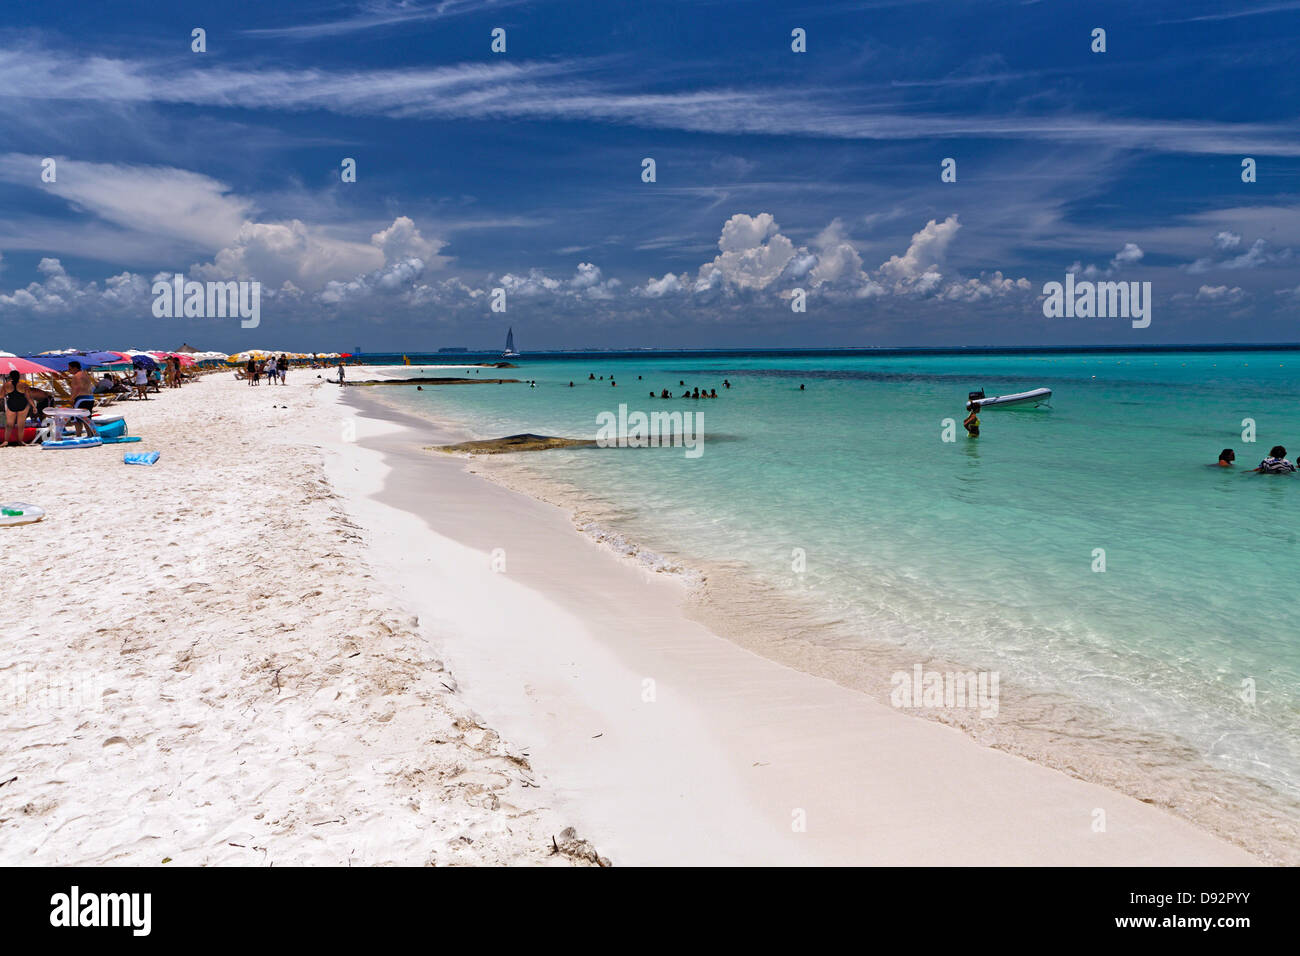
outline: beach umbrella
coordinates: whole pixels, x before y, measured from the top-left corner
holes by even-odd
[[[19,356],[8,356],[0,358],[0,373],[7,374],[11,371],[17,371],[21,374],[51,374],[55,369]]]
[[[111,365],[130,364],[131,358],[115,351],[98,350],[84,353],[83,364],[102,365]]]
[[[141,354],[133,356],[133,365],[138,368],[144,368],[150,371],[156,370],[158,366],[157,362],[149,355]]]
[[[59,354],[42,354],[38,356],[27,356],[27,358],[58,372],[65,372],[69,370],[70,363],[74,361],[79,362],[83,368],[87,368],[107,364],[122,364],[122,360],[114,353],[92,353],[67,352]]]
[[[76,355],[60,354],[44,354],[32,355],[18,357],[45,367],[46,371],[57,372],[68,372],[71,361],[80,360]]]

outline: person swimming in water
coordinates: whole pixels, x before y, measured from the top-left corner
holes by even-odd
[[[980,421],[978,416],[979,406],[976,402],[971,402],[969,406],[969,413],[963,422],[970,438],[978,438],[980,434]]]
[[[1295,465],[1286,458],[1286,447],[1278,445],[1271,449],[1268,457],[1264,459],[1256,469],[1252,469],[1250,473],[1255,473],[1275,475],[1285,475],[1294,473],[1297,469]]]
[[[1226,448],[1220,452],[1216,466],[1219,467],[1230,468],[1234,466],[1235,458],[1235,452],[1230,448]]]

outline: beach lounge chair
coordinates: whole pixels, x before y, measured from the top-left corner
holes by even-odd
[[[59,404],[70,406],[73,400],[65,382],[60,377],[52,375],[37,376],[39,387],[51,393]]]

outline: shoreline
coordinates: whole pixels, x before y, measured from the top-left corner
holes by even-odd
[[[689,588],[683,614],[732,643],[771,660],[889,704],[892,676],[923,665],[927,672],[970,672],[972,668],[947,656],[888,642],[849,622],[789,580],[779,581],[736,562],[721,563],[681,551],[658,526],[628,526],[619,506],[571,485],[526,456],[473,456],[468,466],[477,474],[504,487],[564,509],[577,532],[649,570],[677,575]],[[1295,803],[1256,779],[1210,764],[1176,736],[1117,721],[1095,705],[1065,692],[1012,683],[1002,674],[1000,719],[986,722],[970,709],[949,707],[904,709],[901,714],[954,727],[980,746],[1000,750],[1159,807],[1205,831],[1249,851],[1266,864],[1300,864],[1300,844]],[[465,425],[446,422],[377,395],[371,400],[397,414],[477,437]]]
[[[690,691],[673,706],[694,711],[687,720],[732,764],[729,776],[712,775],[709,786],[745,803],[750,847],[759,835],[780,852],[764,862],[879,863],[1256,863],[1249,854],[1171,814],[1108,789],[986,746],[939,722],[912,720],[862,693],[762,657],[715,633],[691,613],[688,589],[623,560],[575,530],[568,511],[506,489],[473,473],[463,460],[449,459],[436,466],[439,484],[452,479],[459,495],[487,514],[494,505],[527,520],[529,537],[548,540],[551,553],[564,553],[564,567],[529,568],[522,583],[569,608],[565,626],[599,632],[565,638],[564,649],[606,675],[627,681],[642,673],[667,674],[672,683]],[[470,436],[371,399],[347,402],[387,437],[370,449],[384,458],[389,477],[368,490],[390,510],[421,517],[430,530],[456,538],[486,561],[485,521],[454,517],[422,501],[416,489],[391,487],[400,471],[414,469],[432,476],[427,458],[408,449]],[[589,823],[596,842],[619,862],[653,861],[654,846],[629,844],[624,829],[640,817],[624,801]],[[604,580],[623,605],[642,608],[676,636],[670,639],[644,622],[615,622],[625,633],[608,637],[608,608],[593,614],[591,582],[573,588],[570,575],[577,571]],[[665,755],[651,728],[628,717],[629,701],[597,697],[606,720],[625,718],[626,747],[662,760],[708,762],[707,752]],[[558,726],[550,745],[534,751],[559,779],[584,773],[580,751]],[[957,793],[936,796],[954,785],[944,767],[966,767],[962,785],[997,795],[998,806],[1019,805],[1018,812],[982,815]],[[810,780],[815,780],[815,815],[829,831],[791,843],[789,815],[809,800]],[[511,694],[509,708],[520,727],[537,717],[535,702],[519,697],[498,674],[493,692]],[[1092,835],[1078,800],[1108,809],[1109,834]],[[629,797],[627,768],[588,783]],[[548,700],[556,708],[572,703],[573,688],[559,687]],[[925,789],[933,813],[916,818],[916,789]],[[933,754],[937,767],[918,771],[912,755]],[[878,741],[881,751],[868,761],[860,753],[863,740]],[[491,534],[507,540],[515,529],[498,524]],[[734,858],[705,856],[688,862],[734,862]],[[858,822],[863,813],[884,818],[871,826]],[[469,667],[485,680],[486,658]],[[505,635],[510,652],[519,651],[517,639]],[[1018,827],[1007,828],[1005,816],[1020,817]],[[732,805],[729,820],[737,825],[738,807]],[[1115,839],[1122,817],[1125,839]],[[464,648],[448,647],[454,661]],[[754,807],[762,821],[755,830]],[[696,807],[696,820],[709,808]]]
[[[1296,865],[1300,860],[1296,806],[1258,780],[1209,764],[1177,736],[1116,721],[1097,706],[1061,691],[1050,691],[1007,680],[1002,674],[999,720],[985,721],[972,709],[957,707],[902,709],[901,714],[958,729],[977,745],[1002,751],[1156,806],[1275,865]],[[799,594],[795,586],[737,562],[722,563],[683,553],[659,531],[621,528],[617,508],[602,501],[593,515],[593,502],[566,482],[541,473],[530,460],[494,457],[473,459],[475,474],[566,510],[579,533],[650,570],[673,573],[690,585],[684,615],[739,646],[797,671],[824,678],[888,706],[892,692],[891,676],[922,666],[926,672],[969,673],[973,666],[944,655],[864,636],[862,629],[824,606],[824,595]]]

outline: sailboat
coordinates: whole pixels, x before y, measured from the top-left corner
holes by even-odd
[[[510,358],[519,357],[520,353],[516,351],[513,336],[513,327],[508,330],[504,353],[503,351],[501,358]]]

